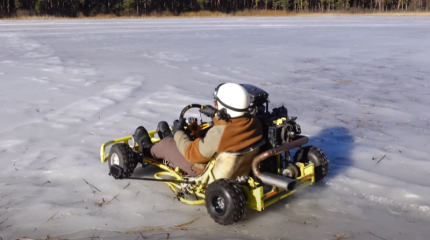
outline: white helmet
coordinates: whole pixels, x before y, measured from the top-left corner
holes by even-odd
[[[218,108],[220,110],[225,107],[227,113],[231,118],[235,118],[243,116],[248,110],[250,103],[250,98],[249,94],[245,88],[238,84],[234,83],[222,83],[215,89],[214,98],[217,102]]]

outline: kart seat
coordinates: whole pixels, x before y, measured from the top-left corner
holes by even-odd
[[[246,175],[250,174],[254,157],[258,155],[261,146],[263,146],[266,142],[264,139],[251,146],[236,152],[222,152],[214,156],[215,164],[212,170],[213,175],[215,179],[227,178],[233,180],[237,179],[237,177]],[[201,174],[200,174],[192,179],[199,182],[206,176],[207,170],[208,169],[204,169]],[[209,179],[208,184],[212,183],[212,179]]]

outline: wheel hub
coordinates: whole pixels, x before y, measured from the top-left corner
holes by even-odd
[[[216,196],[212,198],[212,205],[214,209],[217,213],[221,213],[224,212],[225,208],[224,198],[223,200],[223,198],[219,196]]]
[[[111,164],[114,165],[120,165],[119,157],[117,153],[113,153],[111,157]]]
[[[291,170],[289,169],[284,169],[282,174],[287,177],[292,178],[293,174]]]

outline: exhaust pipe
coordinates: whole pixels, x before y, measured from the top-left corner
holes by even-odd
[[[297,139],[291,142],[286,143],[276,148],[270,149],[258,155],[253,159],[252,164],[252,169],[254,176],[258,177],[264,184],[273,185],[279,188],[284,189],[288,191],[294,190],[297,182],[293,179],[285,177],[271,173],[260,173],[259,168],[260,163],[268,158],[280,153],[300,146],[308,142],[308,137],[299,135],[296,135]]]
[[[265,184],[269,185],[273,185],[279,188],[284,189],[290,191],[294,190],[296,186],[296,180],[282,176],[270,173],[261,173],[259,177],[260,180]]]

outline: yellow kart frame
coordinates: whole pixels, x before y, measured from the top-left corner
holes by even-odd
[[[251,177],[248,178],[246,184],[240,185],[246,196],[246,206],[255,210],[260,211],[282,199],[307,186],[315,183],[315,168],[313,163],[306,165],[300,162],[296,162],[300,169],[300,176],[294,179],[298,183],[294,190],[287,190],[274,186],[268,191],[264,191],[263,184]],[[186,189],[180,184],[173,182],[165,182],[175,194],[181,202],[191,205],[205,204],[205,191],[208,185],[209,180],[216,181],[212,171],[215,165],[215,159],[211,159],[201,176],[202,181],[195,185],[187,185]],[[265,159],[276,155],[277,160],[276,162],[279,175],[282,169],[281,153],[285,152],[293,148],[297,147],[301,148],[302,145],[308,142],[307,136],[301,136],[298,139],[284,144],[278,147],[262,153],[255,157],[253,163],[253,169],[254,175],[260,175],[257,168],[259,163]],[[143,162],[163,169],[164,171],[156,173],[154,177],[157,179],[163,180],[162,176],[167,176],[172,177],[177,180],[187,180],[182,175],[180,169],[176,168],[174,169],[156,160],[144,157]],[[106,147],[118,143],[124,143],[129,145],[135,151],[140,152],[139,146],[129,143],[133,136],[128,136],[109,141],[101,145],[100,154],[101,162],[104,163],[108,160],[110,154],[106,154]],[[193,200],[186,199],[182,194],[185,190],[203,199]],[[154,137],[156,130],[148,132],[154,145],[161,141]]]

